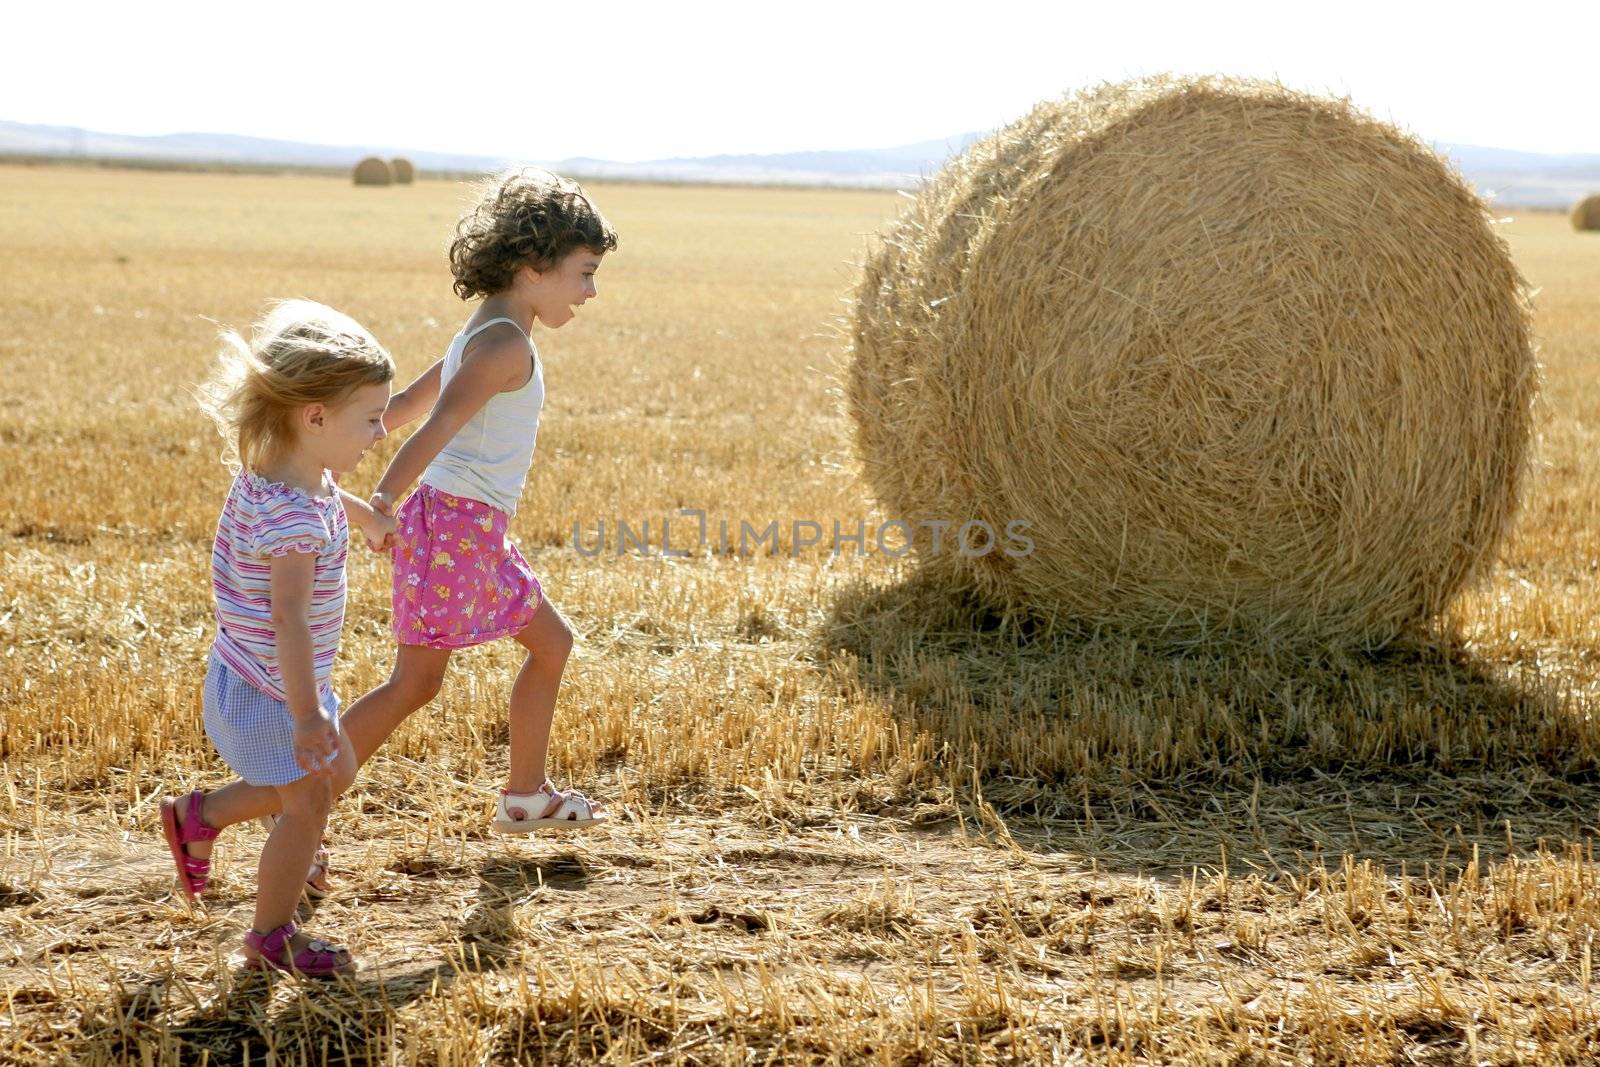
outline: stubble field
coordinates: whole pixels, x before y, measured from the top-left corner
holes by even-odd
[[[901,562],[830,541],[878,518],[856,474],[834,383],[844,344],[836,324],[867,237],[897,210],[892,193],[593,186],[622,241],[599,275],[600,297],[560,332],[539,334],[549,393],[534,466],[513,533],[581,639],[558,704],[552,776],[612,802],[616,821],[587,837],[494,838],[486,827],[507,754],[503,706],[516,660],[509,645],[458,654],[444,689],[365,769],[329,824],[337,888],[307,925],[349,943],[364,967],[352,980],[320,985],[250,977],[235,953],[250,915],[257,827],[224,835],[211,899],[192,912],[175,900],[155,808],[161,795],[226,780],[200,726],[199,690],[211,629],[208,547],[229,474],[188,390],[209,368],[216,321],[244,325],[270,296],[311,296],[357,316],[392,349],[406,381],[440,354],[467,311],[451,294],[442,252],[465,190],[447,182],[358,190],[342,179],[0,167],[0,1001],[0,1062],[145,1063],[1589,1063],[1600,1057],[1600,997],[1592,973],[1600,906],[1600,627],[1594,607],[1600,543],[1600,235],[1575,235],[1559,217],[1517,213],[1501,228],[1533,286],[1545,379],[1538,474],[1491,582],[1463,597],[1437,632],[1391,652],[1301,661],[1164,654],[1112,635],[1050,632],[919,582]],[[383,679],[390,663],[386,564],[353,552],[350,608],[336,684],[346,702]],[[737,552],[739,523],[784,528],[777,555]],[[650,527],[655,552],[617,551],[617,522]],[[398,442],[391,438],[347,484],[367,489]],[[796,548],[793,523],[820,523],[824,543]],[[712,537],[702,546],[682,509],[704,510]]]

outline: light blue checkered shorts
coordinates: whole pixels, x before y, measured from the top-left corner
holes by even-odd
[[[224,762],[249,784],[267,786],[287,785],[305,776],[307,772],[295,761],[293,749],[293,720],[285,702],[270,697],[243,679],[213,651],[210,657],[203,692],[204,728]],[[330,693],[327,706],[337,724],[340,701]]]

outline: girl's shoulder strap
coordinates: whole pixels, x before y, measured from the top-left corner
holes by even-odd
[[[486,321],[458,334],[447,351],[445,359],[445,373],[451,376],[460,365],[467,346],[473,338],[490,326],[502,322],[510,324],[528,343],[530,350],[535,350],[532,341],[510,317],[501,316]]]
[[[527,340],[527,336],[522,329],[516,322],[508,317],[501,316],[486,321],[468,330],[462,332],[460,336],[461,347],[464,349],[467,343],[478,334],[494,324],[504,322],[512,325],[516,331]]]

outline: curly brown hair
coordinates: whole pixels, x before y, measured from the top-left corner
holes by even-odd
[[[617,234],[577,183],[540,168],[523,168],[492,177],[484,183],[476,202],[459,220],[449,253],[455,292],[464,300],[477,296],[489,296],[510,287],[515,270],[525,265],[541,270],[549,268],[580,247],[601,255],[617,248]]]

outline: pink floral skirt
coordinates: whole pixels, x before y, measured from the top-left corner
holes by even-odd
[[[399,542],[393,554],[393,623],[398,643],[442,649],[463,648],[518,633],[530,623],[542,599],[542,587],[522,555],[506,536],[508,514],[483,502],[441,492],[424,483],[404,501],[397,514]]]

